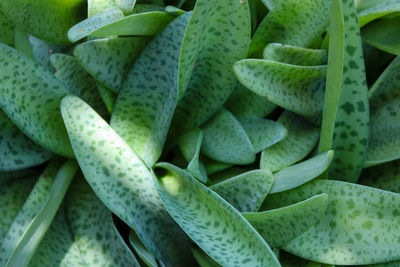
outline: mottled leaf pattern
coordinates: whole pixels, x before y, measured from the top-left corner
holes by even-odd
[[[168,171],[168,174],[159,179],[161,181],[155,181],[157,190],[167,210],[184,231],[197,243],[197,245],[216,261],[223,266],[250,266],[254,267],[269,266],[280,266],[279,262],[268,246],[246,220],[230,205],[215,193],[199,182],[187,172],[167,163],[160,163],[156,166]]]
[[[261,23],[258,28],[252,39],[249,51],[249,56],[260,58],[265,45],[272,42],[303,47],[308,47],[314,43],[326,29],[329,24],[330,7],[331,0],[310,0],[306,2],[294,0],[285,0],[279,2],[268,14]],[[301,24],[301,30],[297,27]]]
[[[111,125],[116,132],[126,141],[148,166],[152,166],[157,160],[161,154],[165,140],[174,111],[177,102],[178,86],[177,82],[180,53],[180,48],[185,31],[186,26],[190,18],[191,13],[189,12],[178,18],[173,22],[167,26],[165,30],[151,41],[135,62],[126,79],[119,94],[112,114]]]
[[[269,192],[274,179],[271,172],[267,170],[253,170],[231,178],[219,183],[210,186],[210,188],[217,193],[239,211],[244,212],[249,212],[258,211],[262,203]]]
[[[41,39],[54,43],[68,43],[67,32],[70,27],[84,18],[83,8],[86,2],[82,0],[59,1],[57,0],[3,0],[1,4],[2,12],[15,23],[29,33]]]
[[[268,169],[274,172],[278,171],[299,161],[309,154],[317,143],[319,136],[319,129],[314,126],[301,117],[292,113],[285,111],[277,121],[287,129],[288,133],[286,137],[280,142],[264,150],[261,155],[260,164],[260,169]]]
[[[74,50],[74,55],[85,70],[89,72],[96,80],[100,84],[115,92],[118,92],[126,75],[131,67],[134,61],[142,51],[150,39],[146,37],[124,37],[122,38],[109,38],[93,40],[77,45]]]
[[[323,49],[311,49],[282,44],[276,43],[270,43],[264,48],[263,53],[263,57],[265,60],[269,60],[288,64],[304,66],[312,66],[325,65],[327,62],[327,51]]]
[[[243,215],[254,227],[267,242],[269,244],[273,247],[281,247],[285,245],[290,241],[299,236],[320,220],[324,213],[327,207],[329,198],[327,194],[323,193],[289,206],[267,211],[243,213]]]
[[[117,7],[116,2],[115,0],[87,0],[88,17],[92,17],[94,15],[102,12],[107,10],[108,9],[112,8]]]
[[[308,117],[315,118],[319,116],[322,110],[326,71],[326,66],[301,66],[293,65],[267,60],[247,59],[235,63],[233,68],[236,76],[241,83],[256,94],[267,97],[269,101],[295,113]]]
[[[125,142],[99,115],[80,99],[74,96],[67,96],[62,100],[61,107],[62,113],[77,160],[86,179],[96,194],[100,198],[104,205],[135,230],[139,237],[156,258],[163,261],[166,266],[185,266],[187,256],[186,251],[188,250],[185,237],[181,231],[174,223],[165,210],[155,190],[152,179],[153,174]]]
[[[249,138],[253,146],[255,154],[283,140],[287,135],[287,129],[280,124],[274,121],[264,119],[255,117],[238,117],[237,119],[242,126]]]
[[[73,157],[72,149],[68,139],[67,133],[63,124],[59,108],[61,98],[69,93],[67,89],[48,71],[20,52],[7,46],[0,44],[0,78],[1,82],[0,91],[0,106],[11,120],[31,139],[45,148],[58,154],[69,157]]]
[[[323,173],[329,166],[332,160],[334,153],[333,149],[329,151],[322,153],[309,159],[294,165],[285,168],[274,174],[274,182],[271,189],[269,194],[276,193],[292,189],[301,185],[317,177]]]
[[[255,160],[255,153],[251,141],[243,128],[239,122],[230,112],[223,108],[222,107],[202,128],[204,135],[201,151],[207,156],[215,160],[226,163],[237,164],[249,164]]]
[[[321,138],[319,146],[319,151],[324,152],[330,149],[335,150],[334,158],[329,170],[329,178],[355,182],[358,178],[365,159],[369,133],[368,125],[369,119],[369,109],[368,96],[360,35],[357,19],[350,19],[356,17],[354,3],[352,0],[334,0],[332,10],[332,21],[330,29],[331,39],[330,37],[327,82],[321,131]]]
[[[399,205],[400,195],[385,191],[346,182],[322,180],[314,180],[298,188],[267,197],[265,204],[270,208],[294,203],[323,192],[329,195],[329,203],[325,213],[316,224],[303,234],[288,243],[283,249],[304,258],[319,262],[338,265],[361,265],[395,260],[399,259],[399,236],[396,231],[399,227]]]

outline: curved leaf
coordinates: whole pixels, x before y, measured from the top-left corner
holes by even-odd
[[[255,154],[283,140],[287,135],[287,130],[280,123],[273,121],[260,118],[252,117],[238,117],[237,119],[247,134],[253,146]]]
[[[20,52],[5,45],[0,44],[0,79],[2,82],[0,86],[0,106],[11,120],[31,139],[45,148],[55,153],[68,157],[74,157],[68,138],[67,133],[63,124],[59,108],[61,98],[68,94],[68,90],[48,71]]]
[[[255,93],[262,96],[266,96],[271,102],[303,116],[316,118],[320,116],[323,106],[323,100],[326,71],[326,66],[300,66],[265,60],[247,59],[236,62],[233,67],[236,76],[242,84]]]
[[[232,164],[220,162],[214,160],[210,158],[209,158],[203,154],[202,157],[202,162],[204,163],[206,170],[207,174],[210,175],[215,173],[226,169],[231,167],[232,165]]]
[[[369,168],[363,169],[360,179],[359,183],[365,185],[397,193],[400,193],[400,161],[398,160]]]
[[[87,36],[95,36],[104,37],[128,35],[149,36],[154,36],[161,32],[166,25],[176,17],[165,12],[160,12],[158,11],[135,14],[124,17],[122,11],[117,8],[112,8],[95,15],[73,26],[68,32],[68,37],[71,42],[75,42]]]
[[[0,43],[3,43],[9,45],[13,45],[14,43],[14,26],[12,22],[1,12],[0,13],[0,26],[1,24],[0,31]]]
[[[93,40],[77,45],[74,49],[74,55],[85,70],[90,73],[97,82],[115,92],[118,92],[126,75],[131,67],[134,61],[139,55],[150,39],[146,37],[124,37],[122,38],[109,38]]]
[[[40,242],[43,238],[51,223],[76,172],[78,167],[75,161],[71,160],[67,161],[60,168],[60,160],[56,159],[50,163],[39,178],[24,205],[13,222],[3,242],[0,253],[0,262],[7,266],[27,266]]]
[[[152,180],[153,174],[148,168],[113,129],[92,109],[85,102],[74,96],[66,96],[61,103],[61,110],[74,150],[77,160],[86,179],[103,204],[119,217],[128,225],[135,230],[141,240],[157,259],[162,260],[165,266],[189,266],[186,250],[189,254],[186,238],[167,213],[155,190]]]
[[[255,160],[255,153],[251,142],[245,131],[239,122],[230,112],[223,108],[215,114],[202,128],[204,135],[201,152],[212,159],[226,163],[237,164],[249,164]]]
[[[334,0],[332,10],[332,20],[330,30],[331,37],[329,47],[327,83],[325,96],[323,116],[321,131],[321,138],[319,146],[319,152],[325,152],[331,149],[336,151],[329,169],[329,178],[336,179],[355,182],[358,178],[366,156],[369,131],[368,127],[369,117],[368,88],[367,88],[365,72],[359,28],[357,20],[349,19],[357,16],[353,1],[343,0]]]
[[[262,50],[266,44],[273,42],[302,47],[308,47],[319,38],[329,25],[329,17],[332,0],[311,0],[306,2],[295,0],[284,0],[286,1],[281,1],[274,7],[262,21],[253,37],[249,50],[249,56],[260,58],[262,55]],[[301,25],[301,30],[299,30],[299,25]]]
[[[121,10],[125,13],[127,13],[131,12],[135,5],[136,1],[137,0],[115,0],[116,3]]]
[[[249,212],[258,211],[269,191],[273,182],[273,177],[271,172],[267,170],[253,170],[215,184],[209,187],[217,193],[235,208],[239,211],[244,212]]]
[[[400,2],[397,0],[381,0],[378,4],[373,6],[358,13],[358,17],[360,28],[372,21],[382,17],[389,14],[400,11]]]
[[[276,107],[276,105],[272,103],[265,97],[260,96],[254,93],[238,82],[236,87],[230,96],[224,104],[225,107],[237,117],[259,117],[263,118],[270,114]]]
[[[14,48],[22,52],[30,58],[34,59],[34,57],[31,45],[29,39],[29,35],[23,30],[20,27],[16,26],[15,25],[14,34]]]
[[[29,33],[39,38],[52,43],[68,43],[67,32],[69,28],[84,18],[85,15],[83,11],[86,2],[82,0],[61,1],[57,0],[3,0],[1,4],[2,12],[16,24]]]
[[[329,151],[322,153],[309,159],[295,165],[285,168],[278,172],[274,174],[274,182],[269,193],[276,193],[292,189],[306,183],[322,174],[326,170],[327,170],[332,160],[334,153],[333,149]]]
[[[327,62],[327,51],[323,49],[311,49],[300,47],[282,44],[276,43],[270,43],[264,48],[263,53],[263,58],[266,60],[274,61],[288,64],[304,66],[312,66],[325,65]]]
[[[39,146],[23,134],[5,114],[0,109],[0,156],[1,154],[0,169],[1,172],[6,171],[22,169],[41,164],[49,159],[53,154]]]
[[[103,101],[104,102],[109,113],[112,113],[117,96],[117,94],[98,84],[97,83],[97,88],[100,95]]]
[[[164,31],[152,40],[137,59],[124,82],[114,107],[111,120],[111,126],[132,148],[148,166],[152,166],[157,160],[161,154],[177,101],[178,87],[177,83],[180,53],[180,48],[185,31],[186,26],[190,18],[191,13],[189,12],[179,17],[166,27]]]
[[[302,117],[286,111],[281,116],[278,120],[287,130],[288,134],[282,141],[264,150],[261,155],[260,164],[260,169],[268,169],[274,172],[278,171],[299,161],[309,154],[317,143],[319,136],[319,129],[312,125]]]
[[[396,260],[400,259],[399,236],[396,230],[399,224],[398,207],[400,195],[385,191],[355,184],[338,181],[320,180],[314,180],[293,190],[267,196],[265,203],[268,208],[279,207],[297,202],[323,192],[329,195],[329,201],[327,209],[319,221],[307,231],[284,246],[284,250],[301,257],[318,262],[339,265],[362,265]]]
[[[152,254],[145,248],[143,244],[138,237],[135,232],[131,228],[129,235],[129,242],[142,261],[148,266],[151,267],[158,267],[156,260]]]
[[[156,166],[165,169],[169,173],[159,180],[154,181],[158,192],[166,208],[173,218],[198,246],[217,262],[222,265],[227,267],[232,266],[280,266],[279,262],[268,246],[249,223],[230,205],[215,193],[199,182],[188,173],[174,166],[167,163],[160,163]]]
[[[192,248],[192,252],[194,257],[201,267],[219,267],[222,266],[217,263],[203,251],[200,249],[196,248]]]
[[[328,194],[323,193],[292,205],[267,211],[243,213],[243,215],[272,247],[281,247],[285,245],[290,241],[299,236],[309,229],[312,226],[319,221],[324,214],[328,204]]]
[[[117,7],[117,5],[115,0],[87,0],[87,3],[88,17],[92,17],[94,15],[105,11],[111,8],[113,8]]]

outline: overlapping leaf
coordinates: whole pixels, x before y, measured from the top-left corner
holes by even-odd
[[[1,12],[0,13],[0,26],[1,24],[0,31],[0,43],[3,43],[8,45],[12,45],[14,42],[14,26],[12,22]]]
[[[156,260],[152,254],[146,249],[134,231],[135,230],[131,230],[129,234],[129,242],[142,261],[148,266],[151,267],[158,267]]]
[[[380,165],[369,168],[363,169],[362,174],[360,178],[360,184],[361,184],[393,192],[400,193],[400,160],[390,162]]]

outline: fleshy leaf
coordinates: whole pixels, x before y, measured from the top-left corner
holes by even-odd
[[[31,45],[29,39],[29,35],[23,30],[20,27],[16,26],[15,25],[14,36],[14,48],[20,51],[26,55],[30,58],[34,59],[34,57]]]
[[[0,31],[0,43],[1,43],[9,45],[13,45],[14,41],[14,26],[12,22],[1,12],[0,13],[0,26],[1,24]]]
[[[323,173],[329,166],[332,160],[334,153],[333,149],[329,151],[322,153],[309,159],[295,165],[285,168],[278,172],[274,174],[274,182],[269,193],[276,193],[292,189],[301,185],[317,177]]]
[[[222,107],[202,128],[204,135],[201,152],[212,159],[226,163],[237,164],[247,164],[252,163],[255,159],[255,153],[251,142],[245,131],[239,122],[230,112],[223,108]]]
[[[319,136],[319,129],[317,128],[301,117],[292,113],[285,111],[277,121],[286,128],[288,133],[286,137],[280,142],[264,150],[261,155],[260,164],[260,169],[268,169],[274,172],[278,171],[299,161],[309,154],[317,143]]]
[[[255,57],[260,58],[262,55],[262,50],[266,44],[273,42],[302,47],[310,47],[322,34],[326,29],[329,24],[329,17],[332,0],[311,0],[306,2],[295,0],[285,0],[278,3],[268,14],[261,23],[258,28],[252,39],[249,51],[250,57]],[[299,30],[299,25],[301,25],[301,30]]]
[[[88,10],[88,17],[92,17],[94,15],[105,11],[111,8],[113,8],[117,7],[116,1],[114,0],[87,0]]]
[[[276,107],[276,105],[272,103],[265,97],[256,94],[242,85],[243,84],[238,83],[236,87],[230,96],[225,103],[224,106],[237,117],[259,117],[263,118],[270,114]]]
[[[291,111],[306,117],[315,118],[320,116],[323,106],[323,100],[326,72],[326,66],[303,66],[293,65],[267,60],[247,59],[236,62],[233,67],[236,76],[241,83],[256,94],[267,97],[269,101]]]
[[[154,180],[158,192],[166,208],[174,219],[196,244],[218,263],[224,266],[275,266],[281,266],[269,247],[254,229],[243,217],[243,216],[217,194],[199,182],[187,172],[172,165],[167,163],[160,163],[155,166],[162,168],[169,173],[162,177],[160,181]]]
[[[397,0],[380,0],[377,5],[372,6],[358,13],[358,17],[360,28],[372,21],[392,13],[400,11],[400,2]]]
[[[142,261],[149,267],[158,267],[156,260],[152,254],[145,248],[143,244],[134,231],[135,230],[130,230],[129,237],[129,242]]]
[[[150,39],[146,37],[123,37],[121,38],[110,38],[93,40],[77,45],[74,50],[74,55],[85,70],[91,74],[96,80],[100,84],[115,92],[118,92],[126,75],[131,67],[134,61],[139,55]]]
[[[217,263],[203,251],[201,249],[197,248],[193,248],[192,251],[193,255],[198,263],[201,267],[220,267],[222,266]]]
[[[0,110],[0,156],[1,154],[0,168],[0,172],[22,169],[41,164],[49,159],[53,154],[39,146],[23,134],[13,122]]]
[[[265,203],[268,208],[274,208],[292,204],[323,192],[329,195],[329,201],[327,209],[318,222],[307,231],[284,246],[283,249],[300,257],[322,263],[340,265],[362,265],[396,260],[400,259],[397,229],[400,222],[398,206],[400,195],[394,193],[346,182],[325,180],[313,180],[303,186],[277,194],[268,195]]]
[[[0,106],[7,115],[28,137],[48,150],[67,157],[74,157],[67,133],[63,124],[59,108],[61,98],[69,93],[68,91],[59,80],[54,77],[51,73],[25,55],[18,51],[5,45],[0,44],[0,78],[1,82],[0,91]]]
[[[179,74],[179,101],[172,121],[170,139],[174,140],[186,130],[191,130],[200,126],[216,112],[217,112],[235,88],[236,83],[231,66],[235,61],[245,58],[250,40],[251,28],[248,1],[204,0],[198,0],[187,28],[181,51]]]
[[[263,53],[263,57],[265,60],[269,60],[288,64],[304,66],[312,66],[325,65],[327,62],[327,51],[323,49],[311,49],[300,47],[282,44],[276,43],[270,43],[264,48]]]
[[[104,104],[98,91],[97,86],[95,82],[91,76],[83,69],[79,63],[74,57],[64,54],[53,54],[50,59],[52,63],[56,70],[55,76],[59,79],[70,92],[71,93],[79,97],[86,102],[101,115],[106,114],[106,108]]]
[[[329,178],[336,179],[355,182],[358,178],[365,159],[369,133],[368,125],[369,119],[369,115],[368,90],[366,80],[361,41],[359,33],[359,28],[357,20],[351,19],[356,17],[354,2],[349,0],[334,0],[332,10],[332,20],[330,28],[331,39],[330,39],[328,61],[328,68],[323,116],[321,131],[321,137],[319,147],[319,152],[325,152],[331,149],[336,151],[334,157],[329,169]]]
[[[109,90],[101,85],[97,84],[97,88],[100,95],[103,101],[104,102],[109,113],[112,113],[117,96],[117,94]]]
[[[231,167],[232,165],[232,164],[220,162],[207,157],[203,155],[202,158],[202,162],[204,163],[206,170],[207,174],[210,175],[215,173],[226,169]]]
[[[68,43],[67,32],[69,28],[84,18],[85,15],[83,11],[86,1],[80,0],[59,1],[57,0],[3,0],[1,4],[2,12],[16,24],[29,33],[39,38],[52,43]]]
[[[105,266],[118,266],[122,267],[129,266],[140,266],[135,257],[123,240],[114,224],[111,213],[100,201],[81,175],[73,183],[67,197],[67,216],[70,228],[73,234],[75,242],[77,243],[83,259],[88,265]]]
[[[166,266],[188,266],[187,257],[189,252],[186,238],[183,233],[168,215],[154,187],[152,179],[153,174],[148,168],[131,149],[125,141],[92,109],[85,102],[74,96],[66,96],[61,103],[61,110],[77,160],[86,179],[105,206],[125,222],[129,226],[135,230],[141,240],[157,259],[161,260]]]
[[[167,13],[158,11],[135,14],[124,17],[122,11],[117,8],[112,8],[95,15],[73,26],[68,32],[68,37],[71,42],[74,42],[88,36],[95,36],[104,37],[128,35],[149,36],[154,36],[161,32],[165,26],[173,20],[176,17]]]
[[[255,212],[243,213],[243,215],[272,247],[276,247],[280,248],[309,229],[312,226],[319,221],[324,214],[328,204],[328,195],[324,193],[310,198],[295,204],[277,209],[259,212]]]
[[[191,13],[189,12],[179,17],[166,27],[164,31],[152,40],[140,55],[134,64],[122,86],[115,104],[111,119],[111,126],[132,148],[148,166],[152,166],[157,160],[161,154],[177,101],[178,87],[177,83],[180,53],[180,48],[185,31],[186,26],[190,18]]]
[[[287,130],[280,123],[273,121],[255,117],[238,117],[237,119],[247,134],[253,146],[255,154],[283,140],[287,135]]]
[[[273,182],[273,177],[271,172],[267,170],[253,170],[215,184],[209,187],[217,193],[235,208],[239,211],[244,212],[251,212],[258,211],[269,191]]]
[[[131,12],[135,5],[136,1],[137,0],[115,0],[116,3],[121,10],[125,13],[127,13]]]
[[[17,216],[14,220],[7,234],[4,239],[0,252],[0,262],[7,266],[27,266],[40,242],[43,238],[51,223],[78,168],[77,164],[73,159],[66,162],[60,167],[62,161],[58,158],[49,163],[47,167],[39,178],[23,206]]]
[[[400,193],[400,160],[397,160],[380,165],[369,168],[363,169],[360,179],[359,183],[365,185],[397,193]]]

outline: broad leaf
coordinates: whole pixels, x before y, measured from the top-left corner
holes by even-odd
[[[87,3],[88,17],[92,17],[94,15],[105,11],[108,9],[112,8],[117,7],[116,1],[114,0],[87,0]]]
[[[360,28],[372,21],[392,13],[400,11],[400,2],[397,0],[382,0],[375,5],[358,13],[358,18],[360,26]]]
[[[154,181],[158,192],[166,208],[174,219],[196,244],[218,263],[224,266],[281,266],[269,247],[249,223],[244,219],[240,213],[214,192],[199,182],[187,172],[167,163],[160,163],[156,165],[168,172],[158,181]]]

